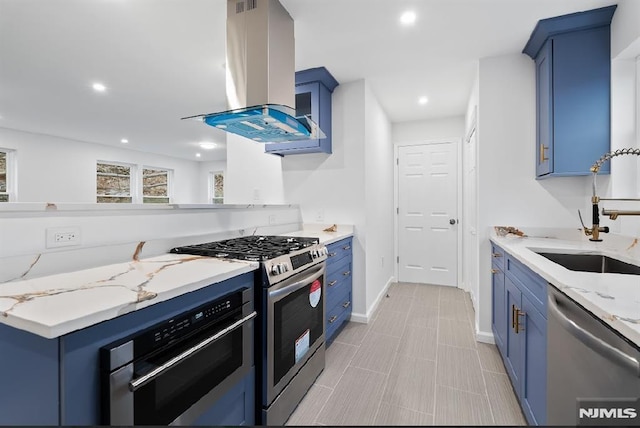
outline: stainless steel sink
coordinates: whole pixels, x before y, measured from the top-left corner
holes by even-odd
[[[569,254],[557,253],[537,252],[537,253],[554,262],[570,270],[575,271],[602,273],[614,273],[623,274],[640,275],[640,266],[633,265],[604,255],[588,254]]]

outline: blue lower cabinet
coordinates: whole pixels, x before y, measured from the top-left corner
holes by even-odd
[[[326,290],[325,302],[326,308],[325,335],[326,343],[329,345],[345,324],[349,321],[352,310],[352,238],[347,238],[327,245],[328,254],[326,270],[325,290]]]
[[[507,339],[505,348],[506,352],[503,356],[505,361],[506,370],[510,377],[516,394],[520,398],[521,394],[522,362],[522,358],[521,334],[516,332],[515,323],[518,317],[515,311],[521,307],[522,296],[521,292],[509,277],[505,277],[505,289],[508,319],[507,330]]]
[[[497,346],[503,354],[505,353],[508,329],[507,328],[508,323],[507,316],[507,305],[505,301],[506,296],[505,289],[505,275],[501,270],[494,268],[492,270],[492,303],[494,309],[492,313],[492,328],[495,340]]]
[[[546,425],[546,407],[547,353],[547,321],[536,307],[531,303],[527,297],[522,296],[522,309],[524,313],[520,318],[526,333],[521,341],[523,361],[523,374],[521,390],[521,401],[523,410],[529,424],[534,425]]]
[[[505,274],[494,266],[492,284],[493,301],[492,318],[495,341],[504,362],[506,370],[518,398],[525,417],[530,425],[544,425],[546,421],[547,336],[546,299],[541,302],[540,286],[545,283],[543,279],[504,251],[505,260]]]
[[[255,370],[253,367],[251,372],[241,381],[229,390],[214,406],[204,413],[195,421],[190,425],[195,426],[209,426],[213,425],[234,426],[250,426],[255,424]]]
[[[58,362],[59,348],[57,339],[47,339],[15,328],[0,324],[0,378],[2,382],[0,388],[0,425],[59,425],[59,375]]]

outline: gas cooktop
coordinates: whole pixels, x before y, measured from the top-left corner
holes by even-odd
[[[278,236],[246,236],[243,237],[220,241],[179,247],[171,249],[171,253],[199,255],[221,258],[226,258],[262,262],[320,243],[317,238],[294,237]]]

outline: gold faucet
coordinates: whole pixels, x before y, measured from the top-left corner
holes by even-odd
[[[579,213],[585,235],[592,236],[589,241],[603,241],[599,237],[599,233],[609,233],[609,227],[599,227],[599,210],[598,205],[599,201],[604,200],[631,201],[640,201],[640,199],[620,198],[599,198],[596,193],[596,176],[604,162],[609,161],[611,158],[623,155],[635,155],[640,156],[640,149],[629,148],[625,148],[606,153],[591,166],[590,170],[593,175],[593,182],[592,187],[593,193],[591,201],[592,203],[592,228],[587,228],[582,221],[582,217]],[[607,210],[603,208],[602,215],[609,216],[610,220],[615,220],[622,215],[640,215],[640,211],[618,210]]]

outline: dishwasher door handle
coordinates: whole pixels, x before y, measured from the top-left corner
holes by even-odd
[[[635,358],[610,345],[604,341],[595,336],[585,329],[581,327],[574,321],[567,317],[558,306],[556,302],[555,297],[550,294],[548,296],[548,307],[552,314],[562,326],[567,331],[573,336],[591,349],[592,349],[602,356],[634,372],[636,377],[640,377],[640,362]]]

